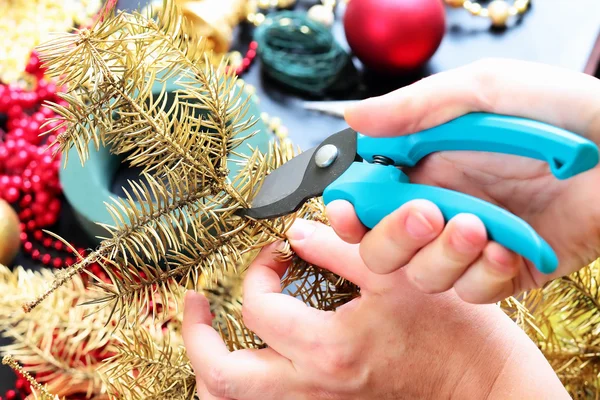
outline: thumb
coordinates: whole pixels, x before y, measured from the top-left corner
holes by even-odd
[[[351,104],[345,108],[344,117],[349,126],[355,130],[366,135],[387,137],[414,133],[441,124],[479,108],[476,96],[469,95],[476,93],[474,79],[460,69],[442,72],[432,75],[407,86],[384,95],[370,98]]]
[[[434,127],[471,112],[487,112],[527,118],[545,122],[586,136],[592,140],[600,142],[600,132],[594,132],[600,125],[600,80],[583,73],[545,64],[507,59],[487,59],[429,76],[417,82],[382,96],[367,99],[347,107],[345,114],[346,121],[354,129],[364,134],[375,136],[393,136],[413,133]]]
[[[358,245],[347,243],[338,236],[332,228],[321,223],[302,219],[297,219],[287,232],[289,242],[294,251],[300,258],[309,263],[328,270],[365,289],[368,284],[372,273],[367,268],[360,257]]]
[[[182,327],[182,336],[189,358],[193,365],[199,360],[202,356],[196,343],[200,332],[208,331],[212,331],[212,323],[213,317],[210,310],[210,305],[208,299],[203,295],[189,289],[185,294]]]
[[[210,305],[208,299],[203,295],[192,290],[188,290],[185,295],[184,302],[183,329],[188,330],[195,325],[200,324],[211,325],[213,317],[210,311]]]

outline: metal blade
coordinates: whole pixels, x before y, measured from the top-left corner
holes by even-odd
[[[274,171],[266,177],[261,188],[253,201],[251,208],[238,210],[236,214],[256,219],[274,218],[289,214],[298,210],[307,199],[322,195],[325,188],[343,174],[353,162],[361,160],[357,153],[357,133],[348,128],[329,137],[317,147],[303,152]],[[319,151],[323,146],[328,146],[328,150],[334,146],[338,155],[325,165],[317,155],[325,153]]]
[[[269,174],[264,180],[259,192],[252,202],[252,208],[256,208],[272,204],[290,195],[298,189],[302,182],[308,166],[317,147],[314,147],[300,154],[287,162]]]

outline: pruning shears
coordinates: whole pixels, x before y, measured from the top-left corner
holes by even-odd
[[[266,176],[250,208],[239,210],[238,214],[254,219],[274,218],[295,212],[310,198],[322,196],[325,204],[338,200],[346,200],[352,204],[359,219],[370,230],[385,217],[406,202],[417,199],[426,199],[437,205],[447,221],[459,213],[470,213],[479,217],[485,225],[489,238],[531,261],[539,271],[546,274],[554,272],[558,266],[558,259],[553,249],[528,223],[504,209],[475,197],[444,188],[411,183],[401,167],[414,167],[423,157],[435,152],[465,150],[504,153],[546,161],[551,172],[558,180],[565,180],[595,167],[599,161],[599,149],[594,143],[576,134],[548,124],[524,118],[486,113],[470,113],[441,125],[409,135],[381,138],[368,137],[348,128],[331,135],[317,146],[301,153]]]

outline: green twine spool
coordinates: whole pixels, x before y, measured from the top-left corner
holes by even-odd
[[[337,84],[343,70],[352,64],[350,55],[339,45],[328,28],[321,23],[311,20],[305,12],[283,11],[268,15],[264,22],[255,29],[254,38],[258,45],[257,53],[267,74],[279,82],[300,91],[316,95],[322,94]]]

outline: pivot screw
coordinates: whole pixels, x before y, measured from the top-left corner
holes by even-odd
[[[318,167],[322,168],[326,168],[330,166],[336,159],[339,153],[338,149],[335,145],[327,144],[319,149],[315,155],[315,161]]]

